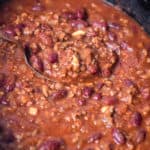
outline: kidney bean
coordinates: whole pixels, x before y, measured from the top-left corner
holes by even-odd
[[[39,3],[35,5],[32,7],[33,12],[34,11],[40,11],[44,10],[44,6]]]
[[[78,99],[77,101],[79,106],[85,106],[86,104],[86,100],[84,99]]]
[[[56,100],[64,98],[67,96],[68,92],[66,89],[62,89],[60,90],[59,90],[53,93],[52,94],[50,97],[51,99]]]
[[[106,31],[107,29],[107,23],[104,21],[96,21],[92,23],[92,26],[95,28],[97,28],[101,30]]]
[[[132,81],[129,79],[125,79],[124,82],[125,85],[129,87],[130,86],[134,85],[133,81]]]
[[[50,63],[57,63],[58,61],[58,54],[54,52],[49,55],[49,59]]]
[[[119,50],[120,50],[120,49],[119,45],[115,43],[112,41],[108,42],[105,43],[108,48],[116,52]]]
[[[149,99],[150,97],[150,89],[148,88],[142,88],[140,91],[143,98],[145,99]]]
[[[115,148],[114,144],[110,143],[109,146],[109,150],[115,150]]]
[[[111,41],[116,41],[117,39],[117,37],[115,33],[111,32],[110,33],[109,31],[108,36]]]
[[[92,75],[95,75],[99,73],[99,69],[97,65],[91,65],[93,66],[89,66],[88,69]]]
[[[44,70],[43,62],[42,61],[38,56],[34,55],[32,55],[30,59],[30,62],[33,68],[40,72],[43,72]]]
[[[108,27],[114,29],[119,30],[121,27],[119,24],[115,23],[108,23]]]
[[[113,132],[113,139],[115,143],[119,145],[124,144],[125,144],[126,140],[126,138],[122,131],[121,131],[118,129],[114,129]]]
[[[78,20],[76,19],[82,20],[86,20],[88,16],[87,15],[86,9],[82,8],[79,9],[74,12],[68,11],[69,12],[64,12],[62,16],[66,19],[69,20]]]
[[[9,37],[17,36],[16,35],[16,34],[14,26],[7,26],[7,27],[3,29],[4,34],[5,34]]]
[[[95,133],[91,135],[88,139],[88,143],[92,143],[96,141],[101,139],[102,138],[102,134],[98,132],[99,133]]]
[[[123,49],[128,51],[131,52],[133,51],[133,48],[129,47],[129,45],[125,42],[121,42],[121,46],[120,44],[121,48],[123,48]]]
[[[97,101],[101,99],[102,97],[103,96],[99,93],[95,93],[95,95],[94,93],[92,99]]]
[[[121,44],[121,46],[124,50],[125,49],[129,46],[128,45],[127,43],[123,41]]]
[[[108,68],[104,69],[102,71],[102,76],[105,77],[109,77],[111,74],[111,70]]]
[[[74,27],[78,29],[81,29],[88,26],[88,23],[86,21],[80,20],[72,20],[70,23],[72,27]]]
[[[17,24],[15,28],[17,28],[21,33],[23,30],[26,26],[25,24],[21,23],[19,24]]]
[[[100,82],[97,84],[97,88],[100,89],[104,86],[104,83]]]
[[[44,142],[39,146],[38,150],[58,150],[65,149],[63,147],[65,146],[64,141],[60,139],[50,139]]]
[[[52,31],[53,30],[51,26],[47,24],[43,23],[40,25],[41,32],[42,31]]]
[[[118,101],[116,97],[112,96],[104,96],[102,99],[103,103],[107,105],[113,105],[117,103]]]
[[[138,144],[144,141],[146,137],[146,131],[142,129],[143,130],[139,130],[137,133],[136,138],[136,143],[138,143]]]
[[[84,98],[90,98],[94,92],[94,89],[91,87],[85,87],[84,89],[83,87],[82,93]]]
[[[62,16],[64,16],[62,17],[68,20],[76,20],[77,19],[77,15],[73,12],[64,12]]]
[[[13,91],[16,85],[16,76],[14,75],[10,75],[6,77],[4,83],[4,88],[5,92],[9,92]]]
[[[132,116],[131,121],[132,125],[138,127],[136,126],[140,126],[142,122],[142,116],[139,112],[135,112]]]
[[[88,17],[86,9],[82,8],[80,9],[79,9],[75,12],[77,19],[86,20]]]
[[[4,94],[4,95],[0,97],[0,104],[8,106],[9,104],[9,102],[8,102],[6,94]]]
[[[98,32],[94,31],[88,31],[86,34],[87,37],[93,37],[98,36]]]

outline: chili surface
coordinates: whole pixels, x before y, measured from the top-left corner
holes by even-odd
[[[149,150],[150,144],[150,59],[150,38],[137,23],[125,14],[119,9],[108,5],[101,1],[95,0],[65,0],[21,1],[13,0],[8,3],[1,9],[0,30],[1,34],[20,43],[22,48],[16,44],[0,38],[0,141],[0,149],[9,150]],[[38,76],[26,63],[24,57],[24,51],[29,51],[29,64],[39,73],[57,82],[52,82]]]

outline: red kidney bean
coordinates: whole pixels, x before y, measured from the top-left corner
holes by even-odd
[[[104,21],[96,21],[92,23],[92,26],[95,28],[97,28],[101,30],[106,31],[107,29],[107,23]]]
[[[63,146],[64,147],[65,146],[64,141],[60,139],[50,139],[46,141],[45,141],[39,146],[38,150],[61,150]]]
[[[5,34],[9,37],[17,36],[16,35],[16,34],[14,26],[7,26],[7,27],[3,29],[4,34]]]
[[[62,16],[66,19],[69,20],[76,20],[77,19],[77,15],[73,12],[64,12]]]
[[[86,100],[84,99],[78,99],[77,101],[79,106],[85,106],[86,104]]]
[[[80,20],[73,20],[70,22],[71,26],[76,28],[81,29],[88,26],[88,23],[86,21]]]
[[[142,121],[142,116],[139,112],[135,112],[132,116],[131,121],[132,125],[137,127],[141,125]]]
[[[67,96],[68,92],[66,89],[62,89],[60,90],[59,90],[53,93],[52,94],[50,97],[51,99],[56,100],[64,98]]]
[[[122,42],[121,45],[122,48],[125,49],[129,46],[128,45],[126,42]]]
[[[94,31],[90,31],[86,33],[86,36],[89,37],[93,37],[98,36],[98,32]]]
[[[83,87],[82,94],[84,98],[90,98],[94,92],[94,89],[91,87],[85,87],[84,89]]]
[[[109,31],[108,36],[111,41],[116,41],[117,39],[117,37],[115,33],[111,32],[110,33]]]
[[[104,86],[104,83],[100,82],[97,84],[97,88],[100,89]]]
[[[75,12],[76,14],[77,19],[86,20],[88,17],[86,9],[82,8],[80,9],[79,9]]]
[[[52,27],[49,25],[43,23],[43,24],[40,25],[41,31],[52,31]]]
[[[108,23],[108,27],[114,29],[119,30],[121,27],[119,24],[115,23]]]
[[[9,104],[9,102],[8,102],[6,94],[4,94],[4,95],[0,97],[0,104],[8,106]]]
[[[99,73],[99,69],[97,65],[91,65],[93,66],[89,66],[88,69],[92,75],[95,75]]]
[[[94,95],[93,93],[92,99],[97,101],[101,99],[102,97],[103,96],[99,93],[95,93]]]
[[[38,56],[34,55],[32,55],[30,59],[30,62],[33,68],[40,72],[43,72],[44,70],[43,62],[42,61]]]
[[[116,97],[112,96],[104,96],[102,99],[103,103],[107,105],[113,105],[117,103],[118,101]]]
[[[113,132],[113,139],[115,143],[119,145],[127,143],[126,142],[126,138],[122,131],[121,131],[118,129],[114,129]]]
[[[109,144],[109,150],[115,150],[114,144]]]
[[[49,59],[50,63],[57,63],[58,61],[58,54],[54,52],[49,55]]]
[[[141,94],[144,99],[149,99],[150,97],[150,90],[147,86],[147,88],[143,88],[140,90]]]
[[[109,42],[107,42],[105,43],[107,47],[113,51],[117,52],[119,49],[120,51],[120,49],[119,45],[111,41]]]
[[[126,42],[121,42],[120,47],[121,45],[121,49],[122,47],[125,51],[126,50],[130,52],[134,50],[130,47],[129,46]]]
[[[136,138],[136,143],[138,143],[138,144],[144,141],[146,137],[146,131],[142,129],[143,130],[139,130],[137,133]]]
[[[21,24],[17,24],[15,28],[16,28],[21,32],[22,32],[26,25],[22,23]]]
[[[16,85],[16,76],[14,75],[10,75],[6,77],[4,82],[4,86],[5,92],[9,92],[13,91]]]
[[[33,11],[40,11],[44,10],[44,6],[39,3],[34,6],[32,8]]]
[[[130,86],[134,85],[133,81],[132,81],[129,79],[125,79],[124,82],[125,85],[129,87]]]
[[[92,143],[96,141],[101,139],[102,138],[102,134],[98,132],[99,133],[95,133],[91,135],[88,139],[88,143]]]
[[[111,74],[111,70],[108,68],[104,69],[102,71],[102,76],[105,77],[109,77]]]
[[[88,16],[86,10],[87,9],[82,8],[80,9],[79,9],[74,12],[68,11],[69,12],[64,12],[62,16],[66,19],[69,20],[78,20],[76,19],[81,20],[86,20]]]

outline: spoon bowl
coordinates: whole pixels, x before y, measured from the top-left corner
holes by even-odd
[[[50,78],[49,78],[38,71],[32,66],[30,62],[31,52],[30,53],[29,49],[23,47],[21,43],[22,43],[22,42],[18,40],[18,41],[12,37],[8,37],[7,35],[2,32],[0,32],[0,39],[2,39],[8,42],[10,42],[16,44],[18,48],[19,47],[22,51],[23,49],[24,58],[26,65],[34,72],[36,76],[40,77],[40,78],[48,80],[52,82],[57,82],[54,80],[50,80]]]

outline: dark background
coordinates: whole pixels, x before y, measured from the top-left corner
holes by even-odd
[[[150,35],[150,0],[105,0],[119,6],[120,7],[124,10],[131,16],[134,18],[144,27],[145,31],[147,31]]]
[[[130,16],[136,19],[144,28],[146,32],[150,34],[150,0],[104,0],[111,3],[115,5],[117,5],[127,12]],[[0,5],[1,5],[5,2],[10,1],[12,0],[0,0]]]

